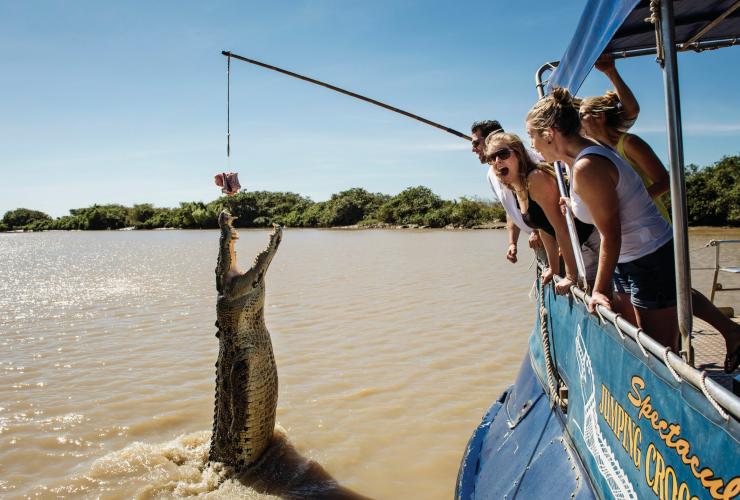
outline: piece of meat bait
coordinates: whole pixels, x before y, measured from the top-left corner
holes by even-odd
[[[235,194],[241,189],[241,185],[238,179],[238,173],[231,172],[229,173],[220,173],[215,176],[215,183],[217,186],[222,188],[221,191],[228,196]]]

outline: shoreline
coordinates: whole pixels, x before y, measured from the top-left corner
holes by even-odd
[[[441,231],[469,231],[506,229],[506,222],[491,222],[470,227],[449,225],[444,227],[435,227],[413,224],[394,225],[388,224],[354,225],[326,227],[304,227],[282,226],[286,229],[295,230],[321,230],[344,231],[385,230],[405,230],[416,231],[420,230]],[[135,231],[139,232],[172,231],[218,231],[214,228],[176,228],[170,227],[147,229],[138,229],[134,227],[126,227],[117,229],[91,229],[87,230],[77,229],[54,229],[37,231],[20,229],[16,230],[0,231],[0,234],[38,233],[53,232],[118,232]],[[740,234],[740,226],[688,226],[689,231],[697,232],[704,231],[736,231]],[[237,227],[238,230],[268,230],[270,227]]]
[[[506,228],[506,222],[492,222],[469,227],[449,225],[444,227],[435,227],[413,224],[394,225],[388,224],[355,225],[343,226],[321,227],[305,227],[283,226],[285,229],[296,230],[331,230],[350,231],[373,230],[428,230],[451,231],[478,230],[497,230]],[[115,232],[140,231],[144,232],[157,231],[172,231],[176,230],[187,231],[218,231],[218,229],[212,228],[180,228],[168,227],[148,229],[138,229],[134,227],[126,227],[117,229],[91,229],[87,230],[77,229],[54,229],[37,231],[20,229],[7,231],[0,231],[0,234],[36,233],[53,232]],[[265,230],[270,229],[269,227],[236,227],[237,230]]]

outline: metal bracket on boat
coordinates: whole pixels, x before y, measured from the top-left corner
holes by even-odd
[[[534,406],[539,397],[535,400],[527,400],[521,407],[513,420],[509,412],[507,405],[507,425],[510,429],[514,429],[526,416],[529,412]]]
[[[682,379],[671,365],[668,357],[668,353],[673,351],[669,347],[665,347],[663,354],[663,359],[666,366],[668,370],[677,382],[682,383],[684,379]]]
[[[565,407],[567,408],[568,404],[568,387],[562,384],[559,388],[559,396]]]
[[[703,393],[715,409],[720,415],[724,420],[729,420],[729,415],[719,404],[714,397],[710,394],[708,389],[706,385],[706,381],[707,373],[702,371],[700,381],[700,387]]]

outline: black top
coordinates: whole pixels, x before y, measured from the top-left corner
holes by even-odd
[[[555,231],[546,216],[542,208],[533,200],[529,196],[529,208],[528,213],[522,215],[524,222],[529,226],[536,229],[541,229],[553,237],[556,237]],[[585,223],[574,217],[576,229],[580,244],[586,241],[590,236],[595,228],[594,225]],[[515,195],[517,207],[520,208],[518,200]]]

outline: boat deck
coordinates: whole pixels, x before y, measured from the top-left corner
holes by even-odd
[[[710,325],[701,319],[693,317],[692,342],[695,355],[695,368],[706,371],[709,377],[722,385],[732,391],[733,385],[733,376],[738,374],[737,370],[734,374],[725,374],[723,370],[723,365],[726,353],[726,349],[724,340],[720,333]],[[740,317],[734,315],[733,321],[740,324]]]

